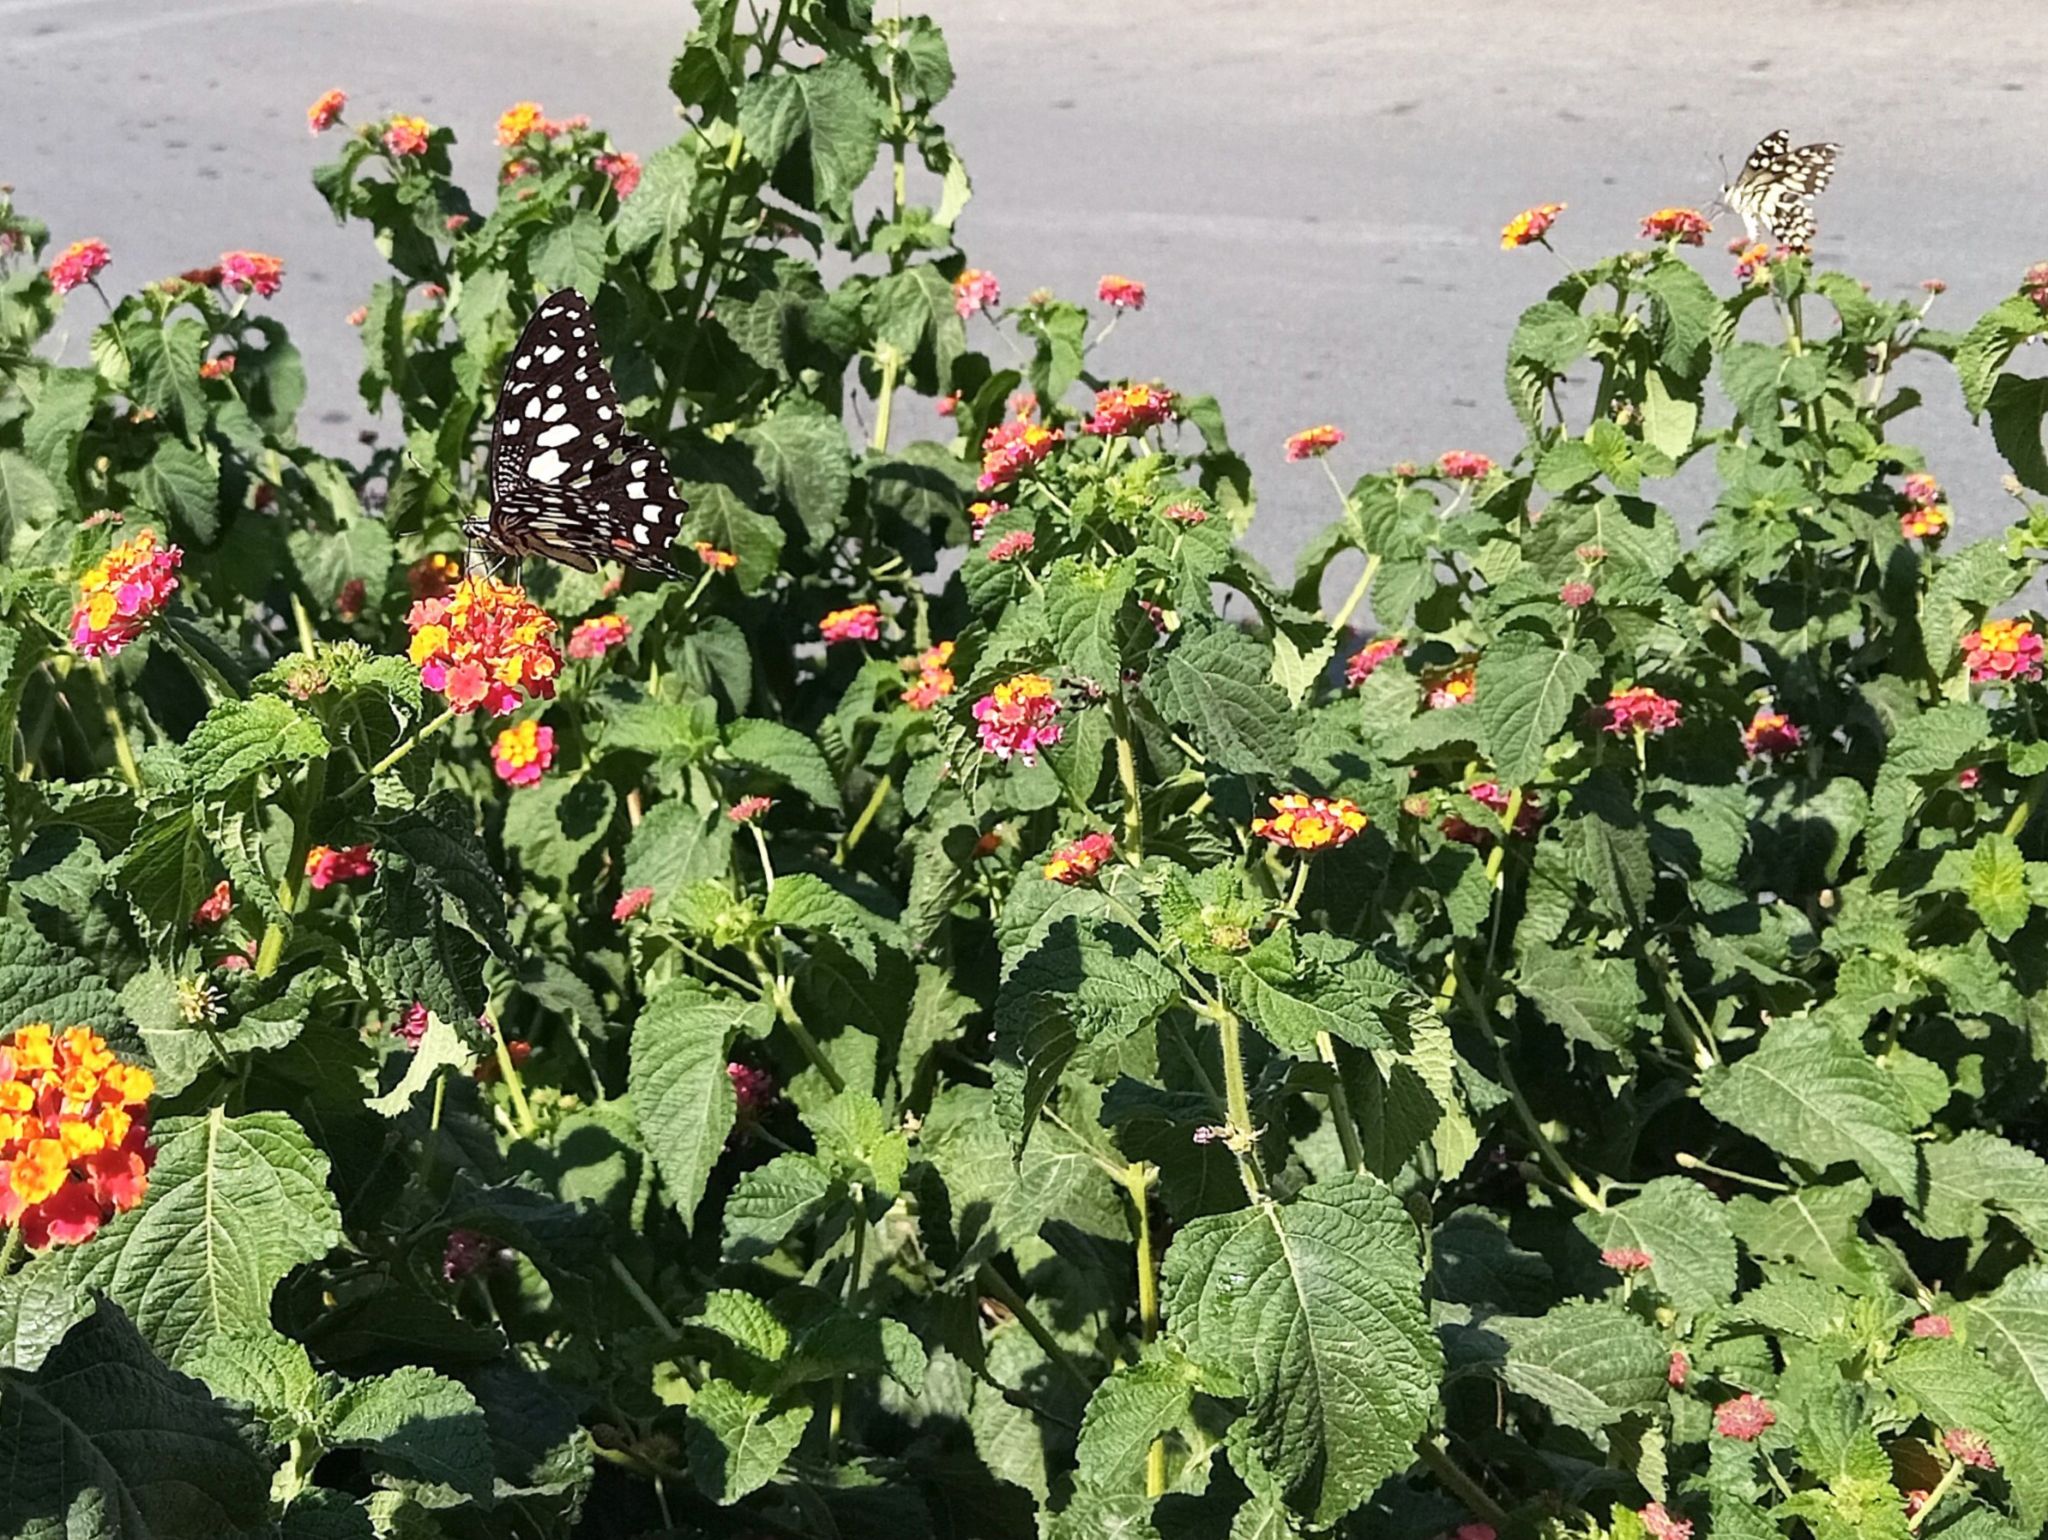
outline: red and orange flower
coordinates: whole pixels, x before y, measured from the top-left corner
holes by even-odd
[[[905,688],[902,699],[909,708],[916,711],[927,711],[954,691],[956,679],[949,665],[954,652],[954,643],[950,640],[936,643],[913,658],[902,659],[901,667],[916,674],[916,681]]]
[[[1273,811],[1272,817],[1255,817],[1250,824],[1253,834],[1278,845],[1306,853],[1344,845],[1367,827],[1370,819],[1355,803],[1343,798],[1331,799],[1292,793],[1268,798]]]
[[[1176,393],[1159,385],[1134,382],[1097,391],[1094,414],[1083,424],[1084,431],[1095,436],[1118,436],[1143,433],[1146,429],[1171,421],[1175,414]]]
[[[321,890],[340,882],[359,880],[374,875],[376,868],[373,845],[365,843],[338,849],[324,845],[315,845],[308,850],[304,868],[310,885],[316,890]]]
[[[881,618],[880,607],[872,603],[865,603],[829,612],[820,623],[820,634],[829,645],[852,641],[874,641],[879,639]]]
[[[1045,460],[1064,439],[1063,430],[1020,418],[991,428],[982,444],[983,464],[977,485],[980,490],[988,491],[1008,485],[1026,471]]]
[[[1362,685],[1381,665],[1402,652],[1404,645],[1403,639],[1398,634],[1378,638],[1369,642],[1349,659],[1346,666],[1346,681],[1353,686]]]
[[[1345,434],[1333,425],[1325,424],[1306,429],[1289,436],[1284,445],[1284,458],[1291,462],[1321,457],[1344,441]]]
[[[963,270],[952,282],[953,303],[957,314],[964,320],[980,310],[992,309],[1000,303],[1000,286],[995,274],[986,270],[970,267]]]
[[[496,140],[499,145],[508,147],[519,143],[535,130],[547,126],[540,104],[530,101],[523,101],[513,105],[501,114],[496,126]]]
[[[399,157],[413,157],[425,154],[429,146],[431,127],[423,118],[409,115],[396,115],[387,121],[381,136],[385,148],[392,154]]]
[[[1043,865],[1043,875],[1049,880],[1068,886],[1076,886],[1093,878],[1114,853],[1114,838],[1110,833],[1098,831],[1083,836],[1058,848]]]
[[[1712,227],[1710,220],[1700,212],[1690,208],[1668,207],[1656,211],[1644,218],[1641,228],[1642,238],[1667,240],[1676,245],[1701,246]]]
[[[1446,452],[1438,458],[1438,467],[1442,474],[1451,480],[1474,481],[1482,479],[1494,470],[1494,462],[1485,455],[1474,451],[1454,450]]]
[[[1658,735],[1680,725],[1680,707],[1678,702],[1647,686],[1636,686],[1612,691],[1608,699],[1596,709],[1596,724],[1603,731],[1619,736],[1635,733]]]
[[[1143,282],[1116,274],[1102,276],[1098,285],[1098,300],[1118,310],[1142,310],[1146,300],[1146,288]]]
[[[2001,619],[1986,620],[1981,627],[1963,636],[1961,644],[1972,681],[1980,683],[2031,681],[2041,679],[2043,671],[2043,641],[2029,620]]]
[[[138,638],[179,587],[178,569],[184,555],[178,546],[160,546],[155,531],[146,529],[115,547],[84,574],[71,619],[73,649],[86,658],[113,656]]]
[[[1758,707],[1750,724],[1741,732],[1744,748],[1749,758],[1772,757],[1797,751],[1804,743],[1804,731],[1782,712],[1766,707]]]
[[[151,1071],[118,1058],[98,1034],[81,1025],[56,1032],[47,1022],[21,1026],[0,1047],[0,1226],[19,1227],[24,1241],[33,1248],[86,1242],[115,1214],[135,1208],[144,1195],[155,1153],[148,1142],[148,1101],[155,1087]]]
[[[493,748],[494,771],[500,779],[515,788],[529,787],[538,783],[554,761],[555,735],[552,728],[530,718],[503,729],[497,736]]]
[[[306,114],[310,132],[317,135],[339,123],[347,101],[346,93],[339,89],[331,89],[320,96],[309,107]]]
[[[1508,222],[1501,232],[1501,249],[1509,250],[1544,241],[1548,231],[1568,205],[1561,203],[1547,203],[1524,210]]]
[[[463,579],[447,598],[424,598],[413,605],[407,620],[412,633],[410,655],[426,688],[442,694],[457,712],[464,715],[481,707],[492,715],[507,715],[525,698],[551,699],[562,662],[554,640],[557,623],[519,588],[480,574]]]
[[[105,243],[95,238],[72,243],[50,266],[49,276],[53,289],[61,295],[89,282],[111,262],[111,255]]]
[[[240,250],[223,253],[219,262],[221,281],[225,287],[267,298],[275,294],[281,286],[283,267],[281,259],[265,253]]]

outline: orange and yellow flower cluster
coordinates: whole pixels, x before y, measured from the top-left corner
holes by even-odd
[[[1284,458],[1291,462],[1320,457],[1343,442],[1345,436],[1342,431],[1333,425],[1324,424],[1293,434],[1284,443]]]
[[[693,543],[693,550],[706,567],[715,572],[731,571],[738,565],[739,558],[736,553],[722,550],[707,541]]]
[[[1114,840],[1111,834],[1099,831],[1090,833],[1064,845],[1052,853],[1043,866],[1043,875],[1051,881],[1069,886],[1076,886],[1094,877],[1114,853]]]
[[[1353,686],[1361,685],[1384,663],[1402,652],[1404,645],[1401,636],[1393,635],[1378,638],[1369,642],[1349,659],[1346,666],[1346,681]]]
[[[1668,240],[1677,245],[1702,246],[1707,233],[1711,231],[1711,221],[1698,211],[1690,208],[1670,207],[1655,211],[1642,221],[1641,232],[1643,238]]]
[[[145,529],[131,539],[116,546],[84,574],[71,620],[72,645],[79,654],[88,658],[113,656],[139,637],[150,619],[165,605],[180,585],[177,572],[183,557],[178,546],[160,546],[154,530]]]
[[[1172,420],[1175,414],[1175,393],[1159,385],[1134,382],[1097,391],[1094,414],[1083,424],[1085,433],[1100,436],[1119,436],[1139,433]]]
[[[1058,719],[1060,708],[1052,682],[1044,676],[1026,673],[998,684],[992,693],[975,702],[972,713],[979,726],[978,733],[983,750],[1006,762],[1015,757],[1027,766],[1035,764],[1038,750],[1060,741],[1063,729]]]
[[[1013,530],[1003,536],[990,547],[986,559],[992,563],[1002,563],[1030,553],[1035,547],[1035,533],[1025,530]]]
[[[1749,758],[1770,757],[1795,752],[1804,745],[1804,731],[1782,712],[1766,707],[1759,707],[1750,724],[1742,731],[1742,742]]]
[[[624,644],[631,632],[630,622],[620,614],[607,614],[584,619],[574,628],[566,648],[568,657],[579,660],[592,660],[601,658],[615,648]]]
[[[116,1213],[135,1208],[145,1193],[154,1153],[148,1143],[147,1102],[155,1086],[149,1070],[119,1059],[99,1035],[80,1025],[58,1032],[41,1023],[22,1026],[0,1046],[0,1226],[18,1227],[29,1247],[83,1243]]]
[[[553,696],[562,661],[554,640],[557,623],[519,588],[482,575],[463,579],[448,597],[417,600],[407,617],[412,636],[410,655],[427,689],[443,694],[452,708],[462,715],[481,707],[492,715],[507,715],[525,698],[549,699]]]
[[[2044,647],[2030,620],[1992,619],[1963,637],[1961,642],[1971,679],[1979,683],[2033,681],[2042,677]]]
[[[879,639],[881,616],[880,608],[872,603],[865,603],[829,612],[820,623],[820,633],[828,645],[851,641],[874,641]]]
[[[1942,503],[1942,489],[1934,477],[1923,472],[1906,475],[1901,485],[1901,496],[1907,507],[1900,517],[1901,533],[1910,539],[1937,540],[1947,532],[1950,524],[1949,508]]]
[[[1543,241],[1557,217],[1568,206],[1562,203],[1547,203],[1523,211],[1508,222],[1501,233],[1501,250],[1514,249]]]
[[[516,789],[536,785],[553,763],[555,750],[555,735],[552,728],[531,718],[506,728],[497,735],[493,748],[494,771],[500,779]]]
[[[535,130],[544,127],[546,123],[540,104],[530,101],[515,103],[501,115],[496,125],[496,139],[499,146],[511,146],[519,143]]]
[[[89,282],[111,262],[110,251],[103,241],[90,239],[72,243],[56,260],[48,270],[53,290],[61,295]]]
[[[909,708],[916,711],[927,711],[954,691],[956,679],[949,665],[954,652],[954,642],[941,641],[912,658],[901,660],[901,667],[916,673],[916,680],[905,688],[902,699]]]
[[[1446,452],[1438,458],[1438,466],[1443,475],[1452,480],[1476,481],[1484,478],[1494,470],[1494,462],[1485,455],[1474,451],[1454,450]]]
[[[1471,665],[1461,665],[1439,673],[1429,684],[1425,696],[1425,705],[1432,710],[1451,709],[1468,704],[1476,697],[1476,667]]]
[[[394,156],[411,157],[425,154],[429,146],[431,127],[423,118],[409,115],[397,115],[388,120],[381,136],[385,148]]]
[[[1292,793],[1268,798],[1273,811],[1272,817],[1255,817],[1250,824],[1253,834],[1278,845],[1306,853],[1344,845],[1367,827],[1370,819],[1354,802],[1343,798],[1331,799]]]
[[[421,558],[408,568],[407,579],[410,592],[415,599],[444,598],[462,578],[462,566],[458,559],[447,553],[435,552]]]
[[[332,127],[340,120],[347,101],[346,93],[339,89],[331,89],[315,100],[307,110],[307,118],[310,132],[317,135]]]
[[[1009,484],[1024,472],[1043,461],[1065,439],[1062,430],[1019,418],[992,428],[984,439],[982,447],[982,469],[977,485],[980,490],[989,491]]]

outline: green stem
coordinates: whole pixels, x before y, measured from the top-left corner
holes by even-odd
[[[1141,1160],[1125,1167],[1122,1179],[1134,1211],[1138,1302],[1141,1343],[1148,1346],[1157,1339],[1161,1326],[1158,1259],[1155,1253],[1149,1203],[1157,1168]],[[1147,1497],[1163,1496],[1167,1485],[1166,1447],[1163,1439],[1155,1438],[1147,1448],[1145,1480]]]
[[[1505,1527],[1508,1517],[1507,1512],[1456,1464],[1438,1437],[1430,1437],[1418,1442],[1416,1449],[1419,1460],[1446,1489],[1463,1502],[1475,1517],[1497,1527]]]
[[[312,815],[321,803],[328,761],[323,757],[309,763],[294,813],[292,837],[284,870],[278,881],[276,899],[285,919],[268,921],[261,939],[254,969],[258,978],[267,978],[276,973],[289,930],[289,917],[296,912],[305,876],[305,865],[311,842]]]
[[[1309,860],[1305,857],[1297,862],[1285,909],[1298,920],[1301,916],[1301,903],[1310,869]]]
[[[842,865],[864,835],[882,808],[893,785],[893,776],[885,773],[876,784],[867,803],[842,841],[835,855],[835,864]]]
[[[447,1074],[445,1070],[436,1073],[430,1115],[430,1123],[422,1155],[419,1185],[424,1190],[430,1188],[435,1166],[446,1098]]]
[[[1134,859],[1142,855],[1144,824],[1142,796],[1128,712],[1119,696],[1112,704],[1110,719],[1115,737],[1117,768],[1123,799],[1124,842],[1126,853]]]
[[[143,789],[142,777],[129,740],[128,731],[115,689],[102,660],[98,658],[88,660],[88,667],[98,691],[103,719],[107,728],[117,762],[124,778],[132,789],[139,792]]]
[[[787,979],[777,975],[772,976],[757,948],[750,952],[750,956],[767,989],[767,995],[779,1019],[790,1031],[808,1060],[819,1072],[835,1095],[845,1090],[846,1084],[842,1075],[824,1054],[821,1047],[800,1018],[793,1005]]]
[[[532,1139],[536,1125],[523,1085],[523,1081],[503,1033],[494,1026],[492,1030],[495,1059],[513,1104],[517,1129],[523,1138]]]
[[[1259,1167],[1256,1145],[1257,1131],[1252,1120],[1242,1043],[1242,1025],[1235,1013],[1218,1003],[1208,1012],[1218,1024],[1225,1083],[1225,1095],[1229,1124],[1229,1142],[1238,1162],[1241,1179],[1249,1198],[1256,1204],[1264,1198],[1263,1175]]]
[[[2027,825],[2048,788],[2048,772],[2044,772],[2029,782],[2020,801],[2008,819],[2003,832],[2008,838],[2016,841]]]
[[[1342,1152],[1347,1168],[1355,1172],[1363,1172],[1366,1168],[1362,1146],[1338,1062],[1333,1039],[1329,1032],[1318,1032],[1316,1040],[1319,1056],[1331,1071],[1332,1081],[1328,1098],[1331,1117],[1335,1124]]]
[[[1359,579],[1331,621],[1331,630],[1335,633],[1341,633],[1347,626],[1353,615],[1366,597],[1381,565],[1381,556],[1377,552],[1369,555]]]
[[[855,1220],[852,1233],[852,1253],[842,1293],[842,1305],[851,1313],[858,1292],[868,1226],[862,1204],[862,1188],[855,1183],[851,1191]],[[832,1387],[827,1430],[827,1457],[829,1462],[836,1463],[843,1418],[844,1399],[847,1377],[835,1377]]]
[[[1785,1194],[1796,1190],[1788,1185],[1719,1166],[1706,1161],[1687,1152],[1681,1151],[1674,1156],[1675,1162],[1683,1168],[1703,1171],[1730,1180],[1756,1187],[1762,1190]]]
[[[679,1328],[672,1322],[622,1261],[615,1255],[608,1255],[607,1260],[611,1271],[644,1314],[669,1340],[678,1340],[682,1334]]]
[[[0,1246],[0,1279],[12,1274],[19,1263],[25,1246],[24,1233],[20,1225],[8,1226],[4,1246]]]
[[[689,328],[675,371],[664,393],[662,414],[657,425],[665,433],[669,428],[676,399],[687,377],[687,370],[704,327],[703,312],[713,278],[719,265],[725,225],[734,186],[734,179],[744,148],[744,133],[735,125],[730,139],[719,192],[709,228],[709,236],[685,315]],[[776,30],[778,35],[786,7],[778,11]]]
[[[1909,1533],[1917,1532],[1933,1512],[1940,1502],[1957,1483],[1964,1471],[1963,1461],[1953,1459],[1935,1488],[1931,1491],[1919,1510],[1905,1521]]]
[[[893,344],[881,343],[878,349],[882,372],[880,387],[877,398],[877,413],[872,442],[873,449],[878,453],[886,452],[890,434],[894,395],[903,361],[903,354]]]
[[[350,796],[393,768],[424,742],[454,721],[458,714],[454,706],[449,706],[439,715],[424,725],[410,738],[396,747],[374,765],[356,787],[351,788]]]
[[[1085,1394],[1092,1394],[1093,1384],[1065,1348],[1053,1336],[1020,1293],[1002,1275],[992,1263],[983,1263],[976,1274],[976,1285],[981,1291],[1005,1306],[1056,1366],[1071,1377]]]

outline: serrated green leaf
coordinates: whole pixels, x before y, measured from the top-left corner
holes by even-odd
[[[1293,756],[1296,724],[1285,697],[1272,683],[1272,651],[1233,627],[1203,627],[1167,653],[1165,661],[1148,672],[1143,687],[1158,709],[1177,725],[1191,729],[1197,743],[1219,769],[1250,776],[1275,777],[1284,774]]]
[[[628,1084],[636,1123],[680,1217],[690,1224],[735,1120],[737,1103],[727,1071],[731,1041],[740,1031],[765,1032],[771,1017],[768,1008],[710,994],[688,980],[679,980],[664,987],[647,1002],[632,1028]]]
[[[854,476],[843,423],[820,407],[800,398],[788,401],[767,417],[739,435],[752,451],[763,482],[776,492],[799,522],[813,547],[822,546],[839,528]]]
[[[1194,1357],[1228,1364],[1247,1388],[1258,1454],[1288,1489],[1294,1504],[1318,1523],[1329,1523],[1356,1507],[1389,1475],[1406,1467],[1433,1406],[1442,1357],[1421,1305],[1421,1271],[1413,1222],[1388,1188],[1371,1176],[1352,1174],[1309,1185],[1290,1202],[1199,1219],[1181,1228],[1167,1254],[1164,1267],[1168,1328]]]
[[[728,1381],[712,1379],[696,1392],[689,1406],[690,1425],[686,1443],[691,1472],[700,1491],[722,1506],[733,1504],[773,1479],[800,1441],[813,1413],[805,1404],[776,1411],[768,1398],[746,1394]]]
[[[1593,659],[1581,651],[1503,642],[1483,653],[1478,666],[1475,701],[1486,747],[1501,785],[1524,786],[1542,768],[1547,748],[1565,726],[1573,705],[1598,671]]]
[[[743,1173],[725,1207],[723,1217],[725,1256],[739,1261],[776,1248],[801,1225],[820,1212],[835,1191],[835,1181],[822,1161],[813,1155],[785,1151],[766,1164]]]
[[[1508,1340],[1508,1352],[1503,1371],[1509,1387],[1540,1402],[1555,1419],[1588,1431],[1608,1426],[1630,1413],[1663,1404],[1670,1353],[1655,1332],[1619,1306],[1604,1302],[1576,1302],[1563,1305],[1536,1319],[1495,1319],[1488,1328]]]
[[[1979,840],[1969,853],[1964,887],[1970,906],[1994,938],[2005,942],[2025,923],[2031,908],[2026,863],[2014,841],[2003,833],[1992,833]]]
[[[1727,1304],[1736,1291],[1736,1243],[1723,1205],[1698,1183],[1680,1176],[1654,1179],[1633,1196],[1601,1212],[1579,1215],[1578,1226],[1600,1248],[1635,1247],[1653,1258],[1648,1276],[1657,1291],[1681,1310],[1698,1313]]]
[[[187,738],[182,751],[192,782],[201,791],[222,795],[244,780],[262,773],[278,773],[325,755],[330,745],[318,722],[289,702],[274,696],[259,696],[246,701],[227,701],[215,707]]]
[[[353,1382],[332,1399],[322,1412],[321,1439],[329,1448],[357,1448],[369,1452],[373,1466],[392,1474],[446,1488],[471,1499],[487,1499],[492,1489],[492,1454],[483,1413],[472,1393],[455,1381],[426,1368],[408,1366],[378,1378]]]
[[[787,782],[825,812],[836,812],[841,804],[840,786],[814,739],[783,724],[755,719],[743,719],[727,728],[726,749],[736,761]]]
[[[219,1334],[269,1334],[271,1294],[290,1269],[319,1259],[341,1240],[339,1209],[327,1185],[328,1161],[288,1115],[261,1111],[230,1118],[218,1107],[204,1116],[168,1120],[157,1127],[157,1155],[145,1200],[69,1258],[73,1286],[101,1291],[122,1308],[160,1355],[177,1366]]]
[[[102,1302],[93,1316],[72,1330],[35,1375],[0,1370],[0,1463],[10,1474],[0,1489],[0,1532],[30,1540],[260,1540],[273,1534],[269,1504],[271,1464],[260,1455],[255,1430],[208,1397],[202,1386],[163,1365],[113,1305]]]
[[[1823,1168],[1841,1162],[1855,1162],[1882,1190],[1909,1198],[1917,1191],[1918,1159],[1910,1137],[1914,1120],[1904,1098],[1882,1069],[1857,1046],[1825,1028],[1799,1022],[1782,1022],[1770,1028],[1760,1049],[1732,1066],[1716,1066],[1703,1076],[1701,1100],[1707,1111],[1762,1142],[1768,1148]]]
[[[1044,575],[1045,615],[1062,667],[1109,690],[1117,688],[1123,670],[1151,640],[1151,630],[1133,596],[1136,577],[1135,562],[1128,559],[1106,566],[1089,565],[1071,557],[1055,563]]]
[[[1644,1004],[1634,964],[1631,960],[1545,947],[1523,962],[1516,971],[1516,988],[1536,1005],[1543,1015],[1569,1036],[1598,1048],[1626,1051],[1642,1027]]]
[[[844,210],[873,163],[881,129],[882,105],[858,66],[848,58],[831,58],[814,68],[769,74],[750,80],[739,92],[738,121],[749,150],[806,207]]]

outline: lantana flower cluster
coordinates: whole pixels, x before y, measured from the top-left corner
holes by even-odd
[[[977,483],[979,490],[988,491],[1008,485],[1025,472],[1045,460],[1064,439],[1063,430],[1020,418],[991,428],[982,444],[982,470]]]
[[[308,850],[304,869],[310,885],[316,890],[322,890],[337,883],[362,879],[375,875],[376,865],[372,844],[363,844],[338,848],[317,844]]]
[[[578,623],[572,632],[566,648],[567,655],[573,660],[598,660],[615,648],[624,644],[631,632],[630,622],[623,615],[607,614],[588,618]]]
[[[410,655],[427,689],[443,694],[456,713],[466,714],[481,707],[492,715],[507,715],[525,698],[552,699],[562,660],[554,642],[556,622],[518,587],[479,575],[463,579],[448,597],[417,600],[407,617],[412,636]]]
[[[1346,665],[1346,682],[1355,687],[1363,684],[1381,665],[1402,652],[1404,645],[1403,638],[1397,635],[1375,638],[1351,656]]]
[[[0,1048],[0,1226],[17,1227],[30,1247],[80,1243],[91,1238],[114,1214],[135,1208],[145,1194],[154,1153],[148,1142],[148,1100],[155,1086],[150,1070],[120,1059],[97,1033],[82,1025],[58,1031],[45,1022],[20,1027]]]
[[[1289,436],[1284,445],[1284,458],[1291,462],[1321,457],[1343,442],[1345,434],[1333,425],[1325,424],[1306,429]]]
[[[499,779],[516,789],[536,785],[553,763],[555,752],[555,735],[552,728],[532,718],[503,729],[497,736],[493,748],[494,770]]]
[[[95,238],[73,242],[53,263],[49,270],[49,278],[56,293],[62,295],[89,282],[111,262],[111,255],[105,243]]]
[[[1932,476],[1923,472],[1907,475],[1901,484],[1900,493],[1906,507],[1900,518],[1900,530],[1907,539],[1939,540],[1950,528],[1950,511],[1943,502],[1941,484]]]
[[[1345,844],[1368,826],[1369,818],[1355,803],[1347,799],[1315,797],[1292,793],[1268,798],[1274,813],[1269,817],[1255,817],[1251,824],[1252,833],[1277,845],[1308,853]]]
[[[1094,414],[1084,423],[1084,431],[1092,435],[1109,437],[1136,434],[1171,421],[1175,413],[1175,393],[1159,385],[1134,382],[1104,389],[1096,393]]]
[[[1501,249],[1510,250],[1544,241],[1548,231],[1568,205],[1561,203],[1547,203],[1524,210],[1508,222],[1501,232]]]
[[[1486,455],[1472,451],[1454,450],[1446,452],[1439,457],[1438,466],[1443,475],[1452,480],[1469,481],[1482,480],[1494,470],[1494,463]]]
[[[1059,741],[1063,731],[1059,718],[1060,706],[1052,681],[1041,675],[1026,673],[1007,680],[976,702],[972,710],[983,750],[1006,762],[1014,757],[1027,766],[1035,764],[1038,751]]]
[[[1650,686],[1636,686],[1613,691],[1596,711],[1596,722],[1601,730],[1621,737],[1634,733],[1658,735],[1680,725],[1680,707],[1678,702],[1662,695]]]
[[[1981,627],[1963,636],[1961,644],[1971,680],[1980,683],[2018,682],[2040,680],[2043,672],[2043,642],[2029,620],[2000,618],[1985,621]]]
[[[820,623],[820,633],[828,645],[852,641],[875,641],[880,637],[881,610],[872,602],[830,611]]]
[[[224,287],[267,298],[275,294],[282,285],[283,263],[279,257],[260,252],[238,250],[223,253],[219,260],[220,281]]]
[[[1093,878],[1114,854],[1114,837],[1106,832],[1097,830],[1057,848],[1043,865],[1043,875],[1051,881],[1069,886],[1076,886]]]
[[[1642,222],[1641,233],[1644,238],[1670,240],[1674,245],[1701,246],[1712,227],[1711,221],[1698,210],[1680,207],[1666,207],[1646,216]]]
[[[1098,285],[1098,300],[1116,309],[1142,310],[1146,300],[1146,286],[1141,282],[1116,273],[1102,276]]]
[[[1482,780],[1465,787],[1466,795],[1505,820],[1510,805],[1511,793],[1494,781]],[[1441,831],[1447,838],[1460,843],[1478,846],[1490,844],[1494,833],[1452,813],[1442,822]],[[1525,837],[1540,827],[1544,813],[1537,799],[1526,795],[1516,812],[1511,832],[1517,837]]]
[[[956,645],[949,640],[936,643],[914,657],[902,660],[902,666],[917,676],[905,689],[901,698],[911,710],[927,711],[952,693],[956,685],[955,677],[949,665]]]
[[[79,597],[71,618],[72,645],[79,654],[88,658],[113,656],[139,637],[151,618],[160,611],[179,587],[178,569],[184,553],[175,545],[161,546],[154,530],[144,529],[131,539],[116,546],[82,576]]]
[[[1772,757],[1797,751],[1805,744],[1804,731],[1782,712],[1761,706],[1741,735],[1748,758]]]
[[[953,280],[952,289],[954,307],[959,317],[964,320],[979,310],[994,309],[1000,302],[1000,286],[996,275],[986,270],[970,267],[965,269]]]

